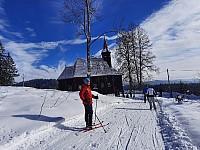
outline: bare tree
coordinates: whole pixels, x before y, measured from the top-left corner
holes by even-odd
[[[118,64],[120,67],[120,69],[123,73],[124,80],[129,80],[130,87],[131,91],[133,87],[133,81],[135,81],[140,85],[142,85],[143,81],[151,78],[150,72],[154,71],[158,72],[158,68],[153,64],[153,62],[156,57],[152,53],[150,50],[151,46],[149,39],[145,30],[140,27],[137,27],[133,25],[131,25],[128,31],[120,32],[119,37],[117,44],[118,46],[115,53],[117,60]]]
[[[117,63],[119,67],[119,70],[122,72],[124,81],[128,81],[129,83],[131,93],[133,89],[133,79],[134,79],[133,75],[134,75],[133,73],[135,69],[134,66],[134,59],[133,61],[134,55],[134,49],[131,48],[132,45],[131,40],[129,36],[128,32],[121,32],[119,35],[119,37],[117,43],[118,46],[115,53]]]
[[[87,41],[87,64],[88,74],[86,75],[90,76],[91,75],[90,54],[90,49],[92,34],[91,29],[91,25],[94,20],[99,18],[98,12],[99,12],[100,5],[97,2],[97,0],[65,0],[64,3],[64,8],[62,12],[61,10],[61,13],[64,19],[64,21],[70,24],[75,24],[79,26],[79,27],[77,30],[77,35],[79,36],[84,35]]]
[[[143,82],[143,80],[148,80],[152,78],[151,74],[149,72],[155,71],[153,72],[158,72],[159,70],[153,63],[153,62],[156,57],[150,50],[152,45],[145,30],[139,26],[134,29],[135,36],[134,36],[136,43],[137,47],[136,48],[138,53],[138,57],[136,57],[140,60],[138,61],[139,65],[138,65],[139,70],[137,70],[137,73],[139,77],[138,83],[141,85]]]

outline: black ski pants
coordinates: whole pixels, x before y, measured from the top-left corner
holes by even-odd
[[[93,113],[92,104],[84,104],[85,110],[85,118],[86,126],[92,126],[92,119]]]
[[[146,103],[147,98],[147,94],[145,92],[144,94],[144,103]]]

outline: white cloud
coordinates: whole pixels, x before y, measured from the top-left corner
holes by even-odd
[[[200,5],[199,0],[173,0],[162,9],[151,16],[141,24],[142,26],[147,32],[153,45],[152,51],[157,57],[155,64],[160,68],[162,73],[158,76],[155,75],[155,79],[167,79],[166,71],[167,67],[170,70],[188,70],[186,69],[198,70],[200,65],[200,50],[199,52],[200,42],[198,41],[200,38]],[[54,50],[57,46],[62,52],[66,50],[62,48],[62,45],[75,44],[82,44],[86,42],[86,39],[81,39],[65,40],[49,42],[31,43],[18,43],[7,39],[1,35],[0,37],[3,41],[4,46],[11,52],[13,58],[17,65],[19,72],[26,75],[26,79],[43,78],[57,78],[62,71],[64,67],[64,61],[61,60],[56,68],[44,65],[38,67],[34,65],[43,59],[48,56],[49,50]],[[190,72],[174,71],[170,73],[172,79],[181,79],[192,78],[196,72]],[[6,29],[9,25],[5,19],[0,19],[0,30]],[[0,0],[0,16],[5,15],[5,11],[2,6],[2,1]],[[105,36],[107,40],[113,40],[117,38],[117,36],[109,37]],[[22,34],[15,32],[11,32],[15,35],[22,38]],[[60,7],[60,3],[56,5],[51,5],[54,6],[56,11],[58,9],[55,7]],[[28,31],[34,33],[34,30],[31,28],[27,28]],[[109,45],[109,49],[113,49],[114,45]],[[101,50],[96,54],[96,56],[100,54]],[[8,35],[12,33],[7,31]],[[98,37],[92,37],[93,40]],[[20,76],[18,79],[20,80]]]
[[[48,50],[53,49],[55,48],[55,44],[50,42],[48,43],[40,42],[42,43],[19,43],[12,41],[6,41],[4,45],[6,48],[11,54],[16,64],[18,70],[20,74],[24,74],[26,75],[26,79],[41,78],[53,78],[53,75],[55,75],[54,78],[57,78],[57,74],[52,74],[53,69],[54,71],[55,72],[60,71],[57,67],[57,69],[49,67],[49,71],[43,69],[45,68],[42,65],[40,68],[36,67],[35,63],[36,64],[43,59],[48,56]],[[16,80],[18,81],[21,79],[19,78]]]
[[[55,24],[65,24],[61,17],[62,16],[54,16],[56,17],[51,17],[49,21],[50,23]]]
[[[199,0],[173,0],[167,5],[162,9],[151,16],[145,21],[142,24],[142,26],[147,32],[153,45],[152,51],[157,57],[155,64],[162,70],[171,69],[178,70],[170,76],[174,79],[192,79],[196,71],[186,72],[177,71],[187,69],[197,70],[200,65],[200,60],[199,62],[200,54],[199,48],[200,46],[200,42],[198,41],[200,38],[200,5]],[[163,73],[158,76],[154,78],[167,79],[167,75]]]
[[[67,48],[62,46],[63,45],[58,45],[59,48],[62,53],[65,53],[68,49]]]
[[[48,9],[51,9],[51,11],[54,11],[54,16],[52,16],[49,18],[49,22],[53,24],[65,24],[62,17],[60,13],[60,11],[63,7],[63,2],[65,1],[61,0],[56,0],[58,1],[50,1],[48,4],[50,5],[47,7],[51,7]]]
[[[3,14],[5,14],[5,10],[2,5],[3,5],[4,0],[0,0],[0,12],[1,16]]]
[[[6,18],[6,13],[4,7],[3,9],[3,4],[4,0],[0,0],[0,31],[4,32],[6,34],[10,35],[14,35],[16,37],[23,38],[22,34],[18,32],[16,32],[10,31],[10,27],[9,22]]]
[[[200,60],[199,62],[200,54],[199,48],[200,46],[200,42],[197,41],[200,39],[200,4],[198,4],[197,0],[173,0],[167,5],[162,9],[151,16],[145,21],[142,24],[142,26],[147,32],[153,45],[152,51],[157,57],[155,64],[162,70],[159,76],[155,74],[155,79],[167,79],[166,69],[170,69],[170,75],[171,79],[189,79],[193,78],[197,71],[180,71],[189,69],[194,70],[198,70],[200,65]],[[59,64],[58,67],[54,68],[44,65],[42,65],[38,68],[34,67],[34,63],[38,62],[48,55],[48,50],[54,49],[58,46],[62,52],[64,49],[59,45],[74,44],[82,44],[87,41],[84,39],[75,39],[73,40],[66,40],[50,42],[32,43],[27,44],[25,43],[12,43],[15,48],[16,52],[15,55],[15,59],[20,61],[16,62],[18,66],[28,73],[31,78],[36,78],[41,77],[46,78],[48,77],[57,78],[62,71],[64,67],[62,69],[64,62]],[[113,40],[117,38],[117,35],[112,37],[106,37],[107,40]],[[42,49],[40,53],[36,53],[33,49],[38,49],[38,48]],[[115,45],[109,45],[109,49],[112,50]],[[94,56],[100,55],[101,49],[96,55]],[[94,37],[93,40],[96,38],[98,37]],[[172,70],[177,70],[175,71],[171,71]]]
[[[10,52],[16,64],[18,71],[21,75],[25,74],[26,78],[24,79],[27,80],[38,78],[58,78],[58,77],[63,70],[66,64],[63,60],[60,60],[57,67],[53,67],[44,65],[38,66],[38,63],[46,57],[48,57],[49,50],[53,50],[59,47],[62,53],[63,52],[65,51],[63,47],[61,47],[62,45],[71,44],[81,44],[86,42],[86,40],[84,39],[65,40],[59,41],[48,42],[30,43],[20,42],[16,42],[10,39],[8,39],[4,36],[0,34],[0,38],[6,50]],[[0,30],[7,35],[13,35],[19,37],[21,38],[19,39],[24,39],[22,35],[22,33],[10,31],[11,27],[6,19],[6,15],[5,10],[3,7],[3,2],[4,1],[0,0],[0,16],[1,14],[0,23]],[[33,28],[28,27],[24,30],[28,31],[31,36],[36,36],[36,34]],[[20,75],[16,80],[17,82],[22,80]],[[30,21],[27,21],[26,24],[30,24]],[[60,7],[57,4],[56,7]],[[54,6],[55,8],[55,5],[51,5]]]
[[[30,34],[30,36],[35,37],[36,35],[35,31],[33,31],[35,30],[29,27],[26,28],[26,29]]]
[[[51,67],[44,65],[42,65],[38,68],[36,68],[32,65],[28,63],[24,63],[23,70],[24,68],[23,74],[22,72],[21,76],[17,77],[15,80],[18,82],[22,81],[22,74],[26,75],[25,76],[25,80],[36,79],[42,79],[40,78],[47,79],[57,79],[63,70],[66,64],[65,65],[65,61],[61,60],[60,60],[57,67],[55,68],[56,67]]]
[[[87,40],[83,39],[66,40],[49,42],[31,43],[20,43],[12,41],[7,39],[2,36],[0,36],[1,39],[3,39],[3,44],[10,53],[14,60],[16,64],[18,71],[21,75],[25,73],[26,77],[25,80],[27,80],[39,78],[58,78],[61,73],[66,65],[64,61],[60,60],[57,67],[53,67],[45,65],[41,65],[37,68],[37,64],[46,57],[48,57],[49,50],[54,50],[58,46],[62,53],[65,50],[59,45],[74,44],[81,44],[85,42]],[[17,82],[23,80],[19,77],[15,79]],[[70,65],[72,64],[67,64]]]
[[[0,0],[0,17],[1,15],[0,20],[0,30],[3,30],[1,31],[6,30],[6,28],[8,25],[7,20],[6,22],[5,16],[6,12],[5,14],[5,9],[3,7],[3,0]]]

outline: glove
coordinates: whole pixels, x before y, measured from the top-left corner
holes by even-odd
[[[89,103],[89,100],[88,99],[84,99],[83,102]]]
[[[93,97],[96,99],[98,99],[98,95]]]

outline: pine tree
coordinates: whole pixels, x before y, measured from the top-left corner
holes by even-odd
[[[11,56],[10,57],[10,53],[8,53],[7,60],[7,72],[8,76],[7,80],[7,84],[12,85],[14,82],[14,77],[15,77],[19,76],[18,72],[16,68],[16,65],[13,60]]]
[[[6,56],[5,49],[0,41],[0,85],[12,85],[14,82],[14,77],[16,77],[20,75],[16,72],[18,72],[16,68],[16,66],[9,52]]]
[[[5,78],[7,74],[6,73],[6,64],[5,53],[5,49],[2,44],[0,40],[0,85],[4,85],[5,83]]]

